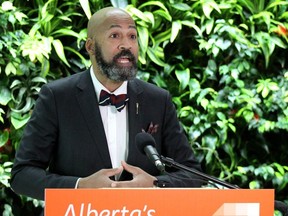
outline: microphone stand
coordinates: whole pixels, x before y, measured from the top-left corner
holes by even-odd
[[[162,162],[163,163],[168,166],[171,167],[173,167],[182,170],[187,171],[203,178],[206,180],[211,181],[214,183],[217,183],[230,189],[240,189],[238,186],[227,183],[216,178],[205,174],[195,169],[185,166],[174,161],[173,159],[165,157],[161,155],[160,157]],[[275,200],[274,203],[274,209],[280,211],[284,216],[284,214],[287,215],[288,211],[288,205],[280,201]]]
[[[198,170],[191,168],[188,167],[178,163],[173,160],[173,159],[165,157],[161,155],[160,157],[163,163],[168,166],[171,167],[173,167],[182,170],[187,171],[194,174],[198,176],[200,176],[206,180],[211,181],[215,183],[219,184],[230,189],[239,189],[239,187],[225,182],[218,179],[214,177],[210,176],[207,175],[203,173],[198,171]]]

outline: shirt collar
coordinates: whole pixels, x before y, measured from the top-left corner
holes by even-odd
[[[110,93],[112,93],[116,95],[121,94],[127,94],[127,83],[129,82],[125,81],[122,84],[122,85],[113,92],[110,92],[106,87],[102,85],[96,77],[93,70],[93,66],[91,66],[90,69],[90,75],[92,79],[93,84],[97,97],[98,101],[100,97],[100,94],[101,90],[104,90]]]

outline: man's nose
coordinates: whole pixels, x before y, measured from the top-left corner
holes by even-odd
[[[129,39],[123,39],[119,45],[118,48],[121,50],[131,49],[132,47],[131,43],[127,40]]]

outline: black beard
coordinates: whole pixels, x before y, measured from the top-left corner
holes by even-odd
[[[96,42],[95,45],[95,57],[98,67],[102,73],[104,75],[109,79],[117,82],[124,81],[134,78],[135,78],[137,71],[137,64],[136,57],[132,54],[130,50],[123,50],[119,53],[113,57],[112,61],[110,62],[105,61],[103,57],[102,51],[100,47]],[[122,56],[128,56],[132,63],[132,66],[128,67],[122,67],[117,65],[117,59],[121,57]]]

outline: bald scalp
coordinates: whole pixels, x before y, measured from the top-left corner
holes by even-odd
[[[123,9],[112,7],[107,7],[102,9],[101,9],[93,14],[89,20],[88,22],[87,31],[87,37],[90,38],[94,38],[92,37],[96,34],[96,30],[101,32],[101,28],[104,26],[102,24],[109,18],[118,16],[121,17],[125,17],[128,19],[129,19],[133,20],[131,16],[125,11]]]

